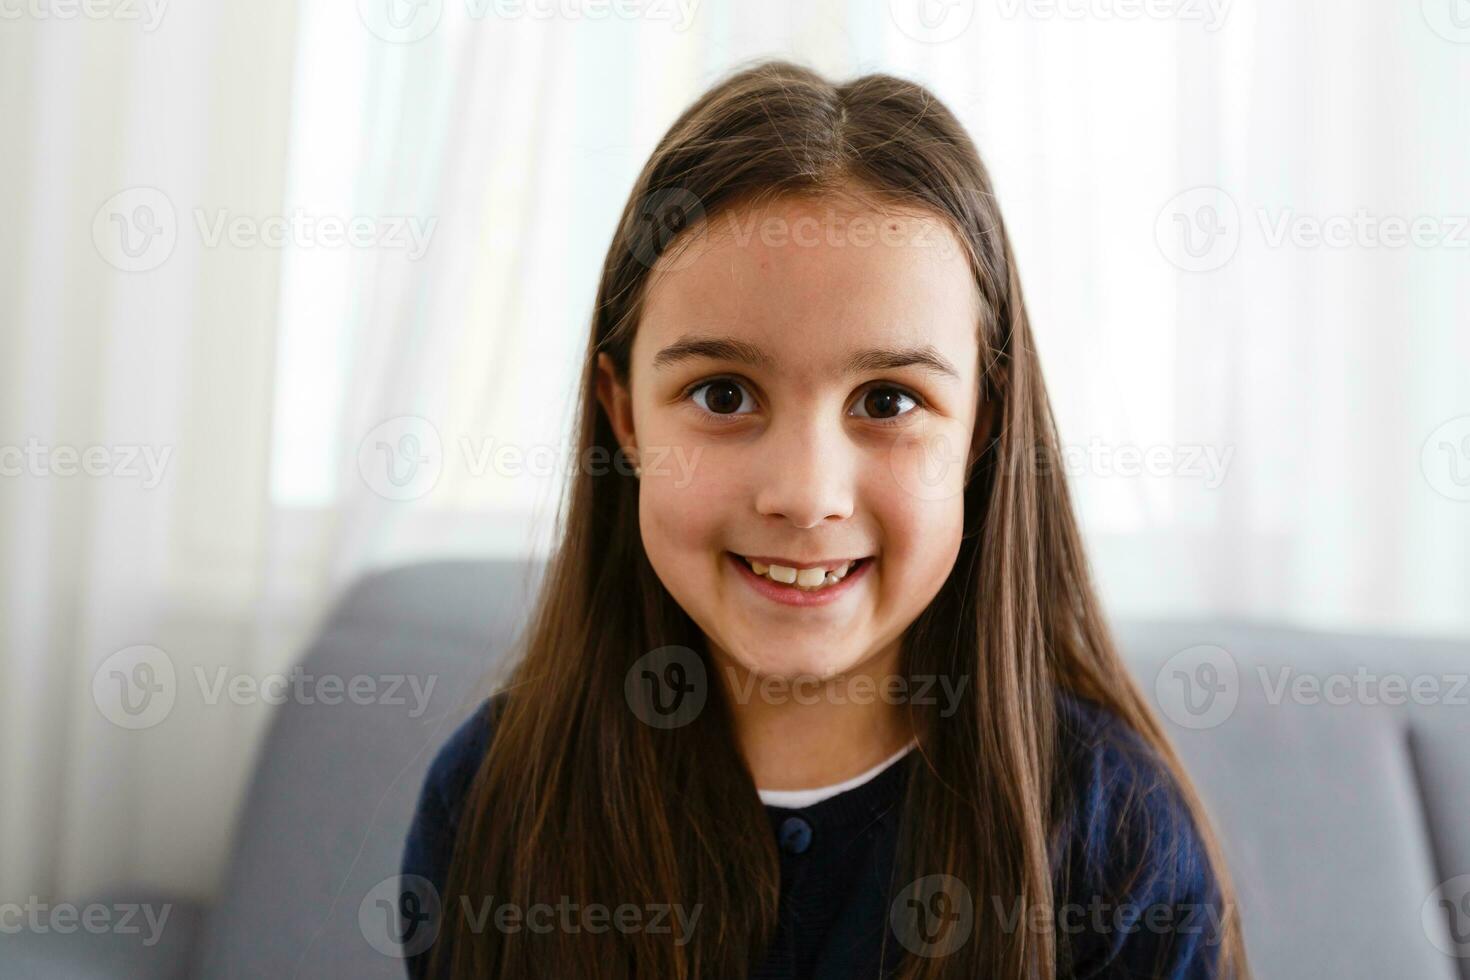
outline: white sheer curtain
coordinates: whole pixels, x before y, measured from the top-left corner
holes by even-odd
[[[602,254],[635,173],[678,110],[730,66],[761,55],[786,55],[838,76],[882,69],[928,82],[970,127],[994,177],[1016,248],[1098,578],[1115,616],[1245,615],[1342,629],[1470,630],[1470,281],[1465,216],[1470,190],[1470,38],[1447,1],[1083,3],[645,3],[645,15],[506,15],[478,0],[403,4],[272,1],[168,7],[158,24],[29,16],[0,32],[4,228],[0,228],[0,447],[52,449],[51,462],[0,479],[0,759],[0,897],[78,894],[122,880],[206,892],[216,884],[228,829],[270,704],[204,704],[183,685],[166,721],[125,730],[99,712],[92,681],[120,650],[158,647],[183,679],[197,668],[255,677],[286,669],[340,587],[367,568],[438,555],[515,555],[544,550],[567,456],[571,402]],[[118,231],[142,235],[150,216],[175,231],[169,254],[119,252]],[[1391,220],[1425,219],[1438,241],[1397,247],[1368,243]],[[103,473],[67,475],[58,447],[108,449]],[[1309,242],[1313,223],[1336,229],[1362,212],[1347,247]],[[353,244],[323,242],[331,221],[362,233]]]
[[[273,508],[266,494],[279,249],[207,246],[194,215],[262,216],[280,212],[296,13],[288,3],[268,0],[253,5],[187,4],[165,8],[157,21],[140,5],[88,5],[98,16],[60,5],[8,5],[0,29],[0,114],[5,152],[0,153],[0,393],[0,756],[0,901],[43,900],[143,880],[203,890],[211,881],[262,711],[209,709],[182,697],[164,725],[126,731],[104,717],[93,698],[93,676],[114,652],[145,644],[167,652],[182,675],[196,664],[254,673],[273,652],[261,647],[263,585],[271,576],[265,544]]]

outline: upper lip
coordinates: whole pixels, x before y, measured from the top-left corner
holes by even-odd
[[[845,562],[853,562],[867,556],[844,557],[812,561],[799,561],[787,558],[733,553],[743,558],[766,565],[776,565],[792,568],[799,570],[810,568],[833,568],[839,566]]]

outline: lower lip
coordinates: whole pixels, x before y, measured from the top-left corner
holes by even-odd
[[[737,572],[755,591],[772,600],[787,605],[805,607],[826,605],[836,601],[853,589],[858,581],[864,578],[875,560],[870,557],[864,560],[837,584],[817,590],[808,591],[774,582],[765,576],[755,574],[742,558],[727,552],[727,559],[734,565]]]

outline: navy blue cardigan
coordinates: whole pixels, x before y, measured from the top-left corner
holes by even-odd
[[[1052,928],[1057,937],[1059,978],[1217,978],[1223,912],[1214,877],[1174,783],[1138,736],[1097,703],[1064,692],[1060,697],[1064,768],[1075,788],[1076,805],[1061,827],[1052,867],[1060,882],[1049,920],[1018,919],[1015,907],[972,893],[954,879],[919,890],[889,891],[903,788],[920,756],[912,751],[864,784],[800,809],[766,807],[781,859],[780,915],[776,938],[751,980],[893,976],[906,950],[924,956],[943,952],[942,947],[926,946],[925,911],[960,915],[966,901],[972,916],[992,915],[1006,928]],[[461,806],[489,741],[505,691],[482,703],[437,752],[425,781],[403,852],[404,898],[426,884],[442,895]],[[405,939],[406,965],[411,980],[427,978],[428,949]],[[415,936],[432,935],[438,924],[423,921],[421,895],[403,913]]]

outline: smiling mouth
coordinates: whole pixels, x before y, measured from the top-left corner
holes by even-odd
[[[764,562],[731,552],[733,556],[741,560],[753,573],[774,583],[802,591],[816,592],[835,585],[872,560],[874,556],[867,556],[856,559],[845,559],[804,568],[772,562]]]

